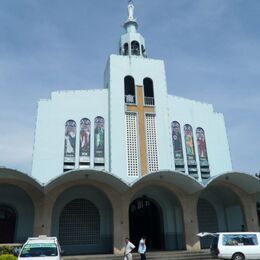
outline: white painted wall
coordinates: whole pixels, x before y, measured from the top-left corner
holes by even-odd
[[[105,75],[109,79],[109,82],[104,84],[109,86],[109,102],[110,108],[109,112],[110,118],[110,135],[111,153],[110,170],[121,178],[128,182],[133,182],[137,177],[127,177],[127,162],[126,139],[125,116],[124,89],[124,78],[129,75],[135,79],[135,85],[143,85],[143,79],[147,77],[151,78],[153,80],[154,88],[154,93],[156,109],[156,123],[158,127],[157,131],[158,143],[159,165],[159,169],[169,169],[170,151],[168,126],[167,95],[167,91],[165,75],[164,62],[161,60],[148,59],[134,56],[130,57],[129,56],[111,55],[110,58]]]
[[[101,90],[92,90],[70,91],[53,92],[51,98],[47,100],[41,100],[38,105],[38,113],[36,125],[33,159],[32,175],[41,182],[45,183],[63,173],[64,145],[65,124],[67,120],[73,119],[77,124],[77,128],[76,151],[79,151],[79,142],[80,120],[85,117],[89,118],[91,122],[91,165],[93,168],[94,142],[94,120],[96,116],[102,116],[105,120],[105,130],[108,134],[108,106],[107,89]],[[105,154],[108,155],[109,148],[108,145],[108,136],[105,136]],[[105,169],[109,170],[109,163],[108,156],[105,157]],[[79,158],[77,153],[76,156],[76,167],[78,166]]]
[[[223,114],[214,112],[212,104],[203,103],[174,96],[168,96],[169,112],[169,126],[172,121],[178,121],[181,126],[183,145],[184,157],[186,163],[186,153],[184,139],[184,133],[183,128],[185,124],[190,124],[193,128],[193,132],[197,162],[199,167],[198,149],[196,141],[196,128],[201,127],[204,129],[208,154],[208,158],[210,167],[211,175],[212,176],[224,173],[232,170],[231,160],[229,147]],[[173,147],[171,150],[172,165],[174,165],[173,156]],[[187,172],[187,166],[186,168],[186,174]],[[200,170],[198,166],[199,173]]]
[[[163,60],[158,60],[134,56],[111,55],[108,60],[104,76],[104,89],[99,90],[62,91],[52,93],[51,99],[39,101],[35,136],[32,175],[40,181],[45,183],[58,176],[63,174],[63,166],[64,144],[65,122],[70,119],[75,120],[77,124],[77,131],[78,137],[80,129],[79,124],[81,119],[87,116],[91,121],[91,167],[93,167],[94,138],[94,118],[99,115],[105,118],[105,169],[127,182],[131,183],[140,177],[127,177],[126,129],[125,122],[124,81],[125,76],[129,75],[133,77],[136,85],[143,85],[143,79],[147,77],[153,79],[157,132],[158,155],[159,161],[159,170],[174,169],[174,163],[171,130],[171,121],[177,121],[181,124],[182,132],[184,156],[186,160],[183,130],[184,124],[190,124],[193,128],[194,139],[198,166],[199,162],[196,140],[196,127],[202,127],[205,132],[211,175],[217,175],[232,170],[229,148],[223,115],[218,113],[214,112],[212,105],[168,95],[164,64]],[[79,158],[77,153],[76,160],[76,169],[78,166]],[[79,150],[79,137],[76,149]]]

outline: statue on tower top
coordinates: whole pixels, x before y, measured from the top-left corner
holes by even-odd
[[[134,7],[133,0],[128,0],[128,20],[131,21],[135,21],[134,14]]]

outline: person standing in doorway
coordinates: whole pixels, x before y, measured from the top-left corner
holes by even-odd
[[[130,238],[125,238],[125,247],[124,256],[124,260],[132,260],[133,258],[132,259],[132,255],[131,253],[134,248],[135,248],[134,244],[131,243],[129,239]]]
[[[146,245],[145,241],[146,241],[145,237],[143,236],[140,241],[139,243],[138,252],[140,254],[141,258],[141,260],[146,260]]]

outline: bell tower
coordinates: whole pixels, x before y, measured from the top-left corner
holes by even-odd
[[[162,60],[147,58],[146,46],[144,37],[138,31],[138,23],[134,13],[135,8],[133,0],[129,0],[127,8],[128,15],[124,25],[125,32],[121,35],[118,55],[110,54],[105,73],[105,87],[108,88],[109,96],[109,129],[110,133],[109,140],[110,145],[109,160],[109,170],[112,172],[120,172],[123,179],[129,182],[131,182],[152,172],[156,172],[160,169],[168,169],[170,160],[167,156],[170,156],[170,146],[168,140],[165,139],[165,131],[167,131],[167,89],[164,63]],[[167,155],[163,157],[159,156],[160,152]]]
[[[120,55],[127,56],[135,56],[146,57],[145,41],[142,35],[137,32],[138,26],[137,20],[134,16],[134,7],[133,0],[129,0],[128,3],[128,17],[124,24],[124,27],[126,31],[126,33],[121,36],[120,43],[120,49],[119,51]]]

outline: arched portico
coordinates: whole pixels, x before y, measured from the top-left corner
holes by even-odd
[[[1,224],[1,228],[5,229],[0,233],[0,239],[1,243],[25,242],[28,236],[33,236],[34,212],[34,206],[31,199],[24,190],[14,185],[6,184],[0,184],[0,200]],[[8,234],[4,232],[10,233]]]
[[[59,237],[61,235],[60,230],[61,226],[60,221],[64,216],[63,211],[71,206],[75,200],[81,200],[80,204],[93,209],[92,212],[99,212],[95,215],[100,217],[100,236],[99,243],[91,244],[91,238],[83,243],[79,240],[77,245],[64,245],[63,247],[67,253],[73,253],[74,249],[76,253],[86,253],[90,254],[95,253],[102,253],[121,252],[123,244],[123,238],[125,234],[121,232],[121,228],[124,228],[125,224],[122,217],[122,198],[121,194],[128,189],[128,186],[111,174],[100,171],[86,170],[78,170],[69,172],[59,177],[48,184],[45,189],[48,212],[52,215],[52,223],[47,224],[50,225],[49,234],[54,235]],[[83,218],[90,220],[89,216],[84,216],[83,212],[79,212]],[[119,229],[120,232],[114,232]]]
[[[143,234],[147,239],[147,244],[150,250],[180,250],[185,248],[183,217],[182,208],[177,196],[166,188],[157,184],[151,182],[144,185],[140,185],[139,189],[134,189],[135,191],[132,197],[129,209],[129,227],[130,237],[134,243],[138,244],[138,242]]]
[[[21,242],[25,242],[29,236],[32,236],[37,233],[38,225],[38,220],[37,219],[40,214],[39,206],[43,197],[43,191],[41,185],[31,177],[21,172],[12,169],[4,168],[0,168],[0,209],[2,218],[1,219],[1,225],[5,230],[5,232],[0,232],[0,236],[1,243],[7,243],[13,242],[17,243]],[[8,236],[5,234],[6,230],[8,232]]]
[[[150,250],[162,250],[165,246],[163,219],[163,213],[161,208],[159,204],[154,200],[146,196],[138,198],[131,203],[129,209],[129,227],[130,239],[133,243],[137,245],[141,237],[146,236],[146,244]]]
[[[260,180],[247,174],[239,173],[229,173],[218,176],[210,180],[205,186],[189,176],[179,172],[169,171],[162,171],[148,174],[131,185],[125,183],[110,173],[92,170],[81,170],[71,171],[61,175],[43,187],[36,181],[28,175],[10,169],[0,168],[0,207],[1,215],[5,214],[10,216],[15,229],[13,242],[22,242],[29,236],[42,234],[62,236],[66,233],[66,229],[62,229],[60,222],[66,225],[66,221],[70,221],[70,212],[72,207],[85,208],[75,217],[86,218],[86,222],[94,220],[86,213],[91,211],[92,216],[99,221],[93,222],[93,232],[96,232],[94,237],[89,237],[88,243],[94,243],[98,239],[103,239],[105,246],[91,246],[84,252],[89,253],[114,252],[115,254],[122,253],[125,236],[134,236],[131,232],[133,226],[137,226],[129,217],[132,206],[136,208],[141,205],[148,205],[147,210],[143,208],[135,217],[147,220],[149,214],[155,216],[155,221],[151,220],[153,225],[159,228],[152,232],[159,236],[161,243],[156,246],[151,245],[150,248],[166,250],[176,250],[181,249],[196,250],[200,248],[199,238],[195,235],[200,231],[228,231],[246,229],[250,231],[259,231],[257,208],[260,202]],[[152,238],[154,244],[153,234],[142,234]],[[146,233],[149,227],[141,232]],[[83,231],[82,236],[87,236]],[[25,216],[23,211],[26,211],[26,220]],[[208,213],[205,218],[204,212]],[[78,250],[74,253],[82,252]]]
[[[213,185],[208,187],[201,193],[199,197],[197,209],[199,228],[200,232],[213,232],[241,231],[245,227],[246,223],[244,218],[244,214],[242,205],[239,197],[231,190],[226,187],[219,185]],[[209,248],[211,239],[207,238],[203,238],[201,241],[201,248]]]
[[[258,231],[258,226],[255,193],[260,190],[259,180],[253,176],[248,174],[236,172],[230,172],[212,178],[201,193],[199,197],[197,209],[198,209],[198,214],[199,228],[200,232],[242,231]],[[203,238],[201,241],[202,248],[208,248],[210,243],[207,238]]]
[[[181,172],[171,171],[162,171],[154,173],[150,173],[136,182],[131,189],[132,196],[134,196],[133,190],[136,192],[143,186],[151,185],[158,186],[172,194],[176,201],[181,213],[178,215],[182,218],[181,220],[182,224],[180,227],[182,228],[181,235],[182,239],[180,239],[183,244],[183,248],[192,251],[200,249],[200,245],[198,237],[195,235],[198,233],[197,210],[197,204],[198,196],[199,192],[203,189],[203,185],[193,178]],[[180,241],[178,248],[182,248]],[[171,209],[172,205],[168,208]],[[137,186],[139,188],[136,190]]]
[[[102,191],[92,186],[82,185],[72,187],[66,190],[61,194],[59,196],[55,202],[52,214],[52,224],[51,235],[58,237],[62,247],[67,254],[80,254],[88,253],[86,254],[99,253],[111,253],[113,244],[113,223],[112,208],[108,199]]]
[[[145,196],[155,201],[157,205],[160,205],[163,218],[164,246],[164,250],[175,250],[182,249],[195,250],[199,248],[198,245],[199,240],[194,234],[198,231],[197,224],[196,211],[194,215],[193,209],[196,209],[197,197],[198,192],[203,189],[203,186],[191,177],[180,172],[168,171],[159,171],[161,172],[151,173],[142,178],[135,183],[133,185],[130,191],[131,196],[130,199],[130,203],[137,199],[143,198]]]
[[[258,231],[259,229],[257,210],[256,206],[257,204],[257,196],[260,192],[260,180],[253,175],[248,174],[239,172],[231,172],[222,174],[210,180],[206,187],[214,185],[219,185],[232,192],[236,195],[240,202],[241,208],[242,213],[243,211],[244,223],[244,228],[249,231]]]

